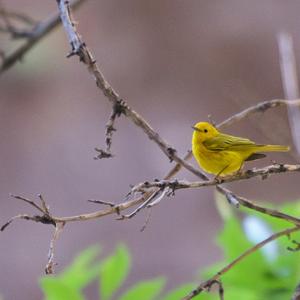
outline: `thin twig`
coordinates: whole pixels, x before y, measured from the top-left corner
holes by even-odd
[[[148,213],[145,221],[141,229],[140,228],[140,232],[144,232],[150,220],[152,211],[151,207],[148,208]]]
[[[17,49],[10,54],[5,56],[1,63],[0,68],[0,75],[14,65],[14,64],[22,59],[26,53],[44,37],[60,24],[60,15],[57,13],[45,20],[37,24],[37,25],[31,33],[31,37],[26,40],[26,42]],[[75,9],[86,0],[75,0],[70,3],[71,7]]]
[[[27,25],[34,25],[38,23],[38,22],[31,17],[27,15],[23,14],[19,12],[13,11],[9,11],[6,9],[0,7],[0,17],[6,16],[7,17],[13,19],[15,19],[22,22]]]
[[[97,148],[94,149],[99,153],[95,158],[96,159],[109,158],[113,156],[111,152],[111,148],[113,132],[117,130],[114,126],[115,121],[118,116],[119,118],[123,112],[124,114],[122,102],[116,101],[118,102],[115,102],[112,108],[112,112],[106,125],[106,130],[105,134],[106,138],[105,141],[106,145],[106,149],[105,150]]]
[[[41,213],[43,214],[39,215],[35,215],[31,216],[27,214],[20,214],[13,217],[3,225],[0,229],[0,231],[4,231],[8,225],[10,225],[14,220],[18,219],[22,219],[29,220],[49,225],[49,224],[52,225],[56,226],[56,222],[57,223],[54,219],[50,214],[48,206],[47,206],[45,201],[41,195],[39,194],[38,196],[42,204],[42,208],[32,200],[26,198],[22,196],[14,195],[10,195],[15,199],[23,201],[36,209]]]
[[[50,242],[48,257],[48,261],[46,266],[45,269],[45,273],[48,274],[53,274],[54,272],[54,264],[55,266],[54,259],[55,245],[58,238],[64,227],[65,223],[63,222],[57,222],[55,228],[53,236]]]
[[[19,219],[29,220],[38,222],[36,218],[38,216],[30,216],[26,214],[20,214],[18,215],[17,215],[8,220],[5,224],[1,226],[0,231],[4,231],[14,220]]]
[[[11,14],[8,14],[5,9],[0,7],[0,16],[3,20],[5,25],[5,27],[0,27],[1,32],[9,33],[11,37],[11,38],[15,39],[24,38],[30,38],[33,31],[32,28],[20,29],[19,29],[13,25],[13,24],[11,21]],[[30,28],[31,27],[35,24],[30,24]],[[21,19],[25,19],[24,15]],[[14,15],[15,17],[18,15]]]
[[[209,279],[202,283],[198,286],[185,297],[181,299],[184,300],[189,300],[193,298],[204,291],[207,291],[216,280],[218,281],[222,275],[223,275],[235,266],[235,265],[248,256],[261,248],[272,241],[279,238],[280,237],[288,235],[299,230],[300,230],[300,229],[299,225],[295,227],[289,228],[282,231],[276,233],[267,238],[266,239],[250,248],[230,263],[223,268],[213,276]]]
[[[25,197],[11,194],[10,196],[18,200],[24,201],[25,202],[29,204],[34,207],[41,212],[44,213],[44,210],[37,204],[33,201],[26,198]]]
[[[229,190],[223,187],[219,186],[217,186],[218,191],[225,195],[225,197],[233,197],[237,200],[240,205],[245,207],[273,217],[281,219],[291,223],[295,225],[300,225],[300,219],[287,214],[281,212],[277,210],[264,207],[257,204],[256,204],[248,199],[245,198],[237,195],[233,193]]]
[[[111,207],[114,207],[115,205],[114,203],[110,202],[103,201],[101,200],[97,200],[89,199],[88,202],[94,203],[98,204],[107,205]]]
[[[0,32],[5,33],[6,33],[10,34],[11,38],[15,39],[26,38],[30,38],[32,34],[32,30],[18,29],[12,26],[4,26],[6,27],[0,26]]]
[[[43,212],[49,215],[50,215],[49,208],[46,204],[46,203],[42,195],[40,194],[38,194],[38,198],[40,199],[42,206],[42,208]]]
[[[150,196],[145,199],[145,201],[132,212],[129,214],[125,215],[121,215],[121,217],[117,220],[129,219],[133,217],[140,211],[144,208],[146,207],[160,194],[161,190],[162,189],[158,189],[158,190],[152,193],[151,194]]]
[[[218,129],[222,128],[227,127],[238,121],[239,121],[255,113],[263,113],[269,109],[281,106],[291,107],[291,108],[300,106],[300,99],[292,100],[286,101],[288,100],[280,99],[274,99],[272,100],[264,101],[254,105],[230,117],[217,125]]]

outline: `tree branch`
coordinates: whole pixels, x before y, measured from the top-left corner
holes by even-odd
[[[272,241],[279,238],[279,237],[286,236],[290,235],[292,233],[300,230],[300,229],[299,225],[295,227],[289,228],[282,231],[276,233],[259,243],[255,245],[243,253],[238,257],[230,263],[223,268],[213,276],[209,279],[202,283],[198,286],[191,292],[185,297],[181,299],[184,300],[189,300],[193,298],[203,292],[209,290],[211,286],[214,282],[219,280],[222,275],[223,275],[231,269],[237,264],[248,256],[261,248]]]
[[[218,128],[222,128],[227,127],[238,121],[239,121],[255,113],[263,113],[269,109],[281,106],[291,107],[291,108],[300,106],[300,99],[292,100],[277,99],[273,99],[273,100],[264,101],[254,105],[230,117],[217,125]]]
[[[206,175],[182,159],[176,154],[176,150],[163,140],[158,133],[154,131],[152,127],[136,112],[128,106],[128,105],[115,91],[107,81],[97,65],[96,61],[91,52],[81,38],[74,24],[75,24],[70,14],[70,10],[67,1],[61,0],[57,0],[62,22],[70,43],[71,45],[71,51],[68,55],[68,57],[76,55],[79,57],[80,61],[84,63],[94,78],[98,87],[113,105],[118,105],[122,107],[122,113],[132,121],[137,126],[145,132],[149,139],[154,141],[168,158],[172,161],[174,160],[182,165],[197,176],[203,179],[207,178]]]
[[[268,178],[270,175],[275,174],[291,172],[300,172],[300,164],[295,165],[283,164],[274,164],[261,168],[255,168],[251,170],[247,170],[237,174],[228,176],[223,178],[206,181],[190,182],[183,180],[165,180],[150,182],[145,182],[138,184],[132,188],[132,192],[140,192],[147,188],[157,187],[162,188],[168,187],[174,189],[172,190],[191,188],[198,188],[208,186],[215,186],[220,184],[249,179],[255,177],[260,177],[264,179]]]
[[[117,130],[114,126],[115,121],[118,116],[119,118],[123,112],[124,114],[122,103],[117,101],[117,102],[113,104],[112,112],[106,125],[106,130],[105,134],[106,138],[105,141],[106,145],[106,149],[104,150],[97,148],[95,148],[95,150],[100,153],[94,158],[96,159],[109,158],[113,156],[111,152],[111,148],[113,132]]]
[[[13,52],[7,56],[4,55],[4,57],[1,62],[0,67],[0,75],[11,67],[17,62],[21,60],[28,51],[44,37],[60,24],[60,16],[57,12],[56,14],[37,24],[26,40],[26,42]],[[86,0],[73,0],[70,4],[74,9],[78,8],[80,4],[81,4]]]
[[[4,18],[6,17],[8,18],[17,20],[22,22],[27,25],[34,25],[38,22],[37,21],[31,18],[31,17],[21,13],[13,11],[9,11],[5,9],[2,7],[0,7],[0,17]]]
[[[148,182],[144,182],[133,187],[131,193],[134,194],[141,191],[143,195],[135,199],[128,200],[115,205],[109,202],[100,201],[97,203],[106,204],[110,203],[107,208],[95,212],[89,213],[66,217],[62,217],[50,216],[53,225],[59,222],[69,223],[67,222],[86,221],[98,218],[115,213],[119,215],[121,211],[137,205],[142,204],[129,215],[124,215],[118,219],[130,218],[132,217],[143,208],[153,206],[151,201],[157,201],[157,196],[162,195],[158,193],[161,192],[163,196],[167,195],[169,191],[173,191],[178,189],[195,188],[199,188],[209,186],[216,186],[219,191],[226,196],[229,201],[234,202],[228,198],[233,197],[239,204],[243,206],[277,218],[283,219],[296,225],[300,225],[300,219],[294,217],[280,212],[276,210],[263,207],[256,204],[242,197],[238,196],[229,190],[217,184],[220,184],[215,180],[194,182],[171,180],[161,180],[163,181]],[[266,176],[266,174],[273,174],[285,172],[291,172],[300,171],[300,165],[272,165],[264,168],[251,170],[246,171],[240,175],[242,177],[234,176],[224,180],[224,182],[229,182],[248,179],[257,176]],[[32,201],[20,196],[13,196],[17,199],[20,199],[32,205]],[[45,210],[43,208],[41,213],[45,214]],[[42,210],[34,205],[40,212]],[[3,230],[8,226],[5,224]],[[43,215],[38,218],[42,219]],[[93,202],[97,202],[94,199]]]
[[[48,274],[53,274],[54,272],[54,264],[55,266],[54,259],[54,255],[56,242],[64,227],[65,223],[63,222],[57,222],[55,226],[55,230],[52,238],[50,242],[48,257],[48,261],[45,268],[45,273]]]

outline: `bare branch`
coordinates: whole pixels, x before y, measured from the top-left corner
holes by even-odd
[[[10,34],[11,38],[15,39],[26,38],[30,38],[32,35],[32,31],[30,30],[21,29],[21,30],[16,28],[13,26],[4,26],[6,27],[0,26],[0,32],[6,33]]]
[[[10,196],[18,200],[24,201],[25,202],[36,208],[37,210],[43,213],[44,213],[44,210],[38,205],[33,201],[21,196],[11,194]]]
[[[149,207],[151,207],[151,204],[152,202],[157,200],[156,198],[162,199],[165,195],[166,194],[166,190],[161,188],[154,192],[148,197],[147,198],[141,205],[137,207],[134,211],[127,215],[122,215],[118,220],[129,219],[133,217],[140,211],[144,208],[148,206]],[[161,192],[161,196],[158,197],[158,196]]]
[[[230,203],[237,201],[236,205],[241,205],[248,208],[273,217],[283,219],[287,221],[296,225],[300,225],[300,219],[294,217],[283,213],[274,209],[270,209],[256,204],[247,199],[237,195],[232,192],[219,184],[216,180],[194,182],[171,180],[161,180],[163,181],[146,182],[136,185],[132,190],[133,193],[138,191],[156,187],[160,189],[169,188],[173,190],[191,188],[199,188],[207,186],[216,186],[219,192],[225,195],[225,196]],[[232,176],[227,178],[222,182],[231,182],[236,180],[247,179],[257,176],[261,176],[265,179],[266,174],[272,174],[276,173],[287,172],[300,171],[300,165],[284,165],[285,167],[281,167],[276,165],[272,165],[261,169],[251,170],[246,171],[238,176]],[[154,202],[156,200],[150,199]]]
[[[197,176],[203,179],[208,178],[200,170],[196,169],[178,156],[175,149],[163,140],[158,133],[154,131],[150,125],[136,112],[130,108],[126,102],[117,94],[107,81],[97,65],[95,60],[92,54],[80,37],[70,15],[70,10],[66,1],[62,0],[58,0],[58,5],[60,12],[63,25],[71,45],[71,51],[68,55],[68,57],[76,55],[79,57],[80,61],[86,65],[89,71],[93,74],[96,84],[103,93],[114,106],[118,103],[123,106],[122,107],[123,114],[128,117],[131,121],[145,132],[149,138],[155,142],[163,152],[171,161],[174,160],[182,165]]]
[[[140,232],[146,231],[145,230],[149,222],[151,217],[151,213],[152,211],[151,206],[148,211],[148,213],[145,221],[141,229],[140,228]]]
[[[114,203],[110,202],[103,201],[101,200],[97,200],[89,199],[88,202],[99,204],[107,205],[111,207],[114,207],[115,205]]]
[[[283,236],[287,236],[296,231],[300,230],[300,229],[299,225],[295,227],[289,228],[274,234],[269,237],[261,242],[255,245],[243,253],[238,257],[230,263],[223,268],[208,280],[202,283],[198,286],[185,297],[181,299],[184,300],[189,300],[193,298],[204,291],[205,291],[209,290],[212,285],[213,284],[220,279],[220,277],[230,270],[231,269],[237,264],[248,256],[261,248],[272,241],[279,238]]]
[[[46,203],[42,195],[40,194],[38,194],[38,198],[40,199],[42,206],[42,212],[46,213],[46,214],[50,215],[49,208],[46,204]]]
[[[9,33],[11,37],[11,38],[15,39],[22,38],[28,38],[30,37],[32,32],[32,27],[36,24],[29,24],[29,18],[26,18],[25,15],[19,14],[14,14],[8,13],[0,3],[0,16],[3,20],[5,25],[4,27],[0,27],[0,31],[5,33]],[[12,17],[11,16],[15,17],[14,18],[22,20],[23,22],[27,24],[27,28],[19,29],[13,25],[11,21]],[[30,26],[28,29],[28,25]]]
[[[255,177],[260,177],[263,179],[265,179],[271,175],[276,174],[290,172],[300,172],[300,165],[279,164],[275,164],[261,168],[255,168],[251,170],[244,171],[244,172],[222,178],[205,181],[194,182],[190,182],[183,180],[179,181],[175,180],[165,180],[149,182],[144,182],[137,185],[133,187],[132,192],[142,191],[147,188],[154,188],[152,187],[163,188],[161,189],[168,187],[174,189],[198,188],[206,186],[215,186],[220,184],[249,179]]]
[[[0,75],[11,67],[17,62],[21,60],[28,51],[38,42],[60,24],[60,14],[55,14],[44,21],[40,22],[34,29],[31,34],[30,38],[27,39],[25,43],[9,55],[5,56],[1,63],[0,68]],[[73,0],[70,4],[74,9],[78,8],[80,4],[81,4],[86,0]]]
[[[57,222],[56,222],[50,214],[49,209],[41,195],[38,195],[38,196],[42,203],[42,207],[41,207],[33,201],[21,196],[14,195],[10,195],[15,199],[23,201],[38,210],[43,215],[35,215],[31,216],[26,214],[21,214],[13,217],[3,225],[0,229],[0,231],[4,231],[8,225],[10,225],[14,220],[18,219],[22,219],[29,220],[49,225],[54,225],[55,227]]]
[[[225,197],[233,197],[238,201],[239,205],[241,205],[245,207],[273,217],[285,220],[296,225],[300,225],[300,219],[297,218],[290,215],[288,215],[277,210],[268,208],[258,205],[251,201],[243,197],[237,195],[233,193],[229,190],[223,187],[219,186],[217,186],[218,191],[225,195]]]
[[[128,219],[134,216],[145,207],[151,207],[161,201],[164,196],[168,195],[173,191],[178,189],[195,188],[199,188],[209,186],[216,186],[219,191],[226,196],[227,199],[232,202],[229,198],[234,198],[239,204],[243,206],[277,218],[283,219],[296,225],[300,225],[300,219],[291,216],[280,212],[276,210],[263,207],[235,194],[229,190],[219,185],[219,182],[215,180],[194,182],[171,180],[161,180],[163,181],[146,182],[136,185],[132,190],[133,194],[140,191],[143,191],[143,195],[135,199],[126,201],[119,204],[114,204],[109,202],[93,200],[91,202],[103,204],[107,204],[109,207],[105,209],[90,213],[89,213],[66,217],[57,217],[46,214],[43,209],[42,211],[44,215],[40,218],[47,216],[48,223],[55,224],[58,222],[63,222],[65,223],[79,221],[86,221],[98,218],[115,213],[119,215],[120,212],[134,206],[139,205],[133,212],[127,215],[123,215],[118,219]],[[248,179],[257,176],[266,177],[266,174],[273,174],[285,172],[292,172],[300,170],[300,165],[272,165],[264,168],[251,170],[246,171],[238,176],[233,176],[223,180],[223,182],[229,182]],[[33,206],[33,201],[26,199],[26,202]],[[24,199],[23,197],[17,196],[16,199]],[[41,207],[35,206],[40,212]]]
[[[40,216],[30,216],[26,214],[19,214],[21,215],[17,215],[13,217],[9,220],[3,225],[1,226],[0,231],[4,231],[14,220],[19,219],[29,220],[37,222],[39,222],[37,218],[38,217]]]
[[[50,244],[48,256],[48,260],[47,264],[45,268],[45,273],[48,274],[53,274],[54,272],[54,265],[55,265],[54,261],[54,257],[55,245],[58,238],[64,227],[65,223],[63,222],[57,222],[56,224],[54,233],[52,238],[50,242]]]
[[[289,100],[289,101],[281,99],[273,99],[275,100],[270,100],[261,102],[242,111],[230,117],[217,125],[218,128],[222,128],[227,127],[238,121],[240,121],[245,118],[253,114],[258,113],[263,113],[269,109],[281,106],[291,107],[291,108],[300,106],[300,99],[294,100]]]
[[[27,25],[34,25],[38,22],[37,21],[33,19],[33,18],[29,16],[18,12],[12,11],[7,11],[9,10],[2,8],[4,7],[0,7],[0,17],[2,17],[3,19],[4,16],[11,19],[15,19],[22,22]]]

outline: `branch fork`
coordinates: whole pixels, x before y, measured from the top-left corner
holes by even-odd
[[[23,201],[28,204],[32,206],[36,209],[42,214],[40,215],[34,215],[32,216],[25,214],[16,215],[6,222],[0,229],[0,231],[4,231],[14,220],[19,219],[29,220],[37,222],[44,224],[56,226],[56,223],[52,217],[49,211],[49,207],[46,204],[41,194],[38,195],[39,200],[42,201],[40,205],[33,201],[28,199],[21,196],[11,194],[11,196],[15,199]]]
[[[52,225],[55,226],[54,234],[50,241],[50,245],[48,255],[48,260],[45,269],[46,274],[52,274],[54,271],[54,256],[55,244],[65,224],[65,222],[58,221],[53,218],[50,213],[49,208],[46,203],[42,195],[40,193],[38,197],[41,203],[39,205],[34,201],[28,199],[24,197],[16,195],[10,195],[15,199],[23,201],[28,204],[32,206],[39,211],[42,215],[35,215],[31,216],[26,214],[21,214],[13,217],[0,228],[1,231],[4,231],[14,220],[19,219],[29,220],[37,222],[48,225]]]

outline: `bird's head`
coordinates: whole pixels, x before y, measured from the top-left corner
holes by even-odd
[[[219,133],[217,129],[211,124],[207,122],[199,122],[192,126],[193,130],[194,128],[193,138],[200,142],[202,142],[210,138],[217,136]]]

